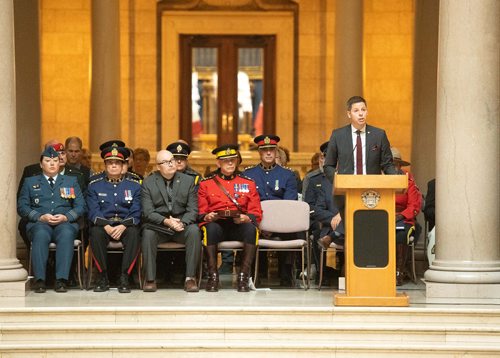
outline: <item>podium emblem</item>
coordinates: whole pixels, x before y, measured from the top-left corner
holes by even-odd
[[[364,192],[363,192],[361,196],[362,201],[366,208],[372,209],[374,208],[378,205],[380,198],[380,194],[377,192],[373,190],[368,190]]]

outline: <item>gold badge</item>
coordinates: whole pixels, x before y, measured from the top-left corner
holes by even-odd
[[[111,152],[112,156],[117,156],[118,154],[118,150],[115,148],[113,148]]]
[[[117,143],[113,143],[112,146],[113,147],[118,147],[118,144]]]
[[[368,190],[364,192],[363,192],[361,196],[362,201],[366,208],[372,209],[374,208],[378,205],[380,198],[380,194],[377,192],[373,190]]]
[[[270,139],[267,135],[264,139],[264,143],[267,144],[271,143],[270,142]]]
[[[180,153],[182,152],[182,146],[179,144],[176,148],[177,152]]]
[[[230,155],[231,154],[231,150],[232,149],[228,148],[226,150],[226,155]]]

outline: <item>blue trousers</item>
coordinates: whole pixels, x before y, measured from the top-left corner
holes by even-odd
[[[54,226],[41,222],[37,222],[28,230],[28,236],[31,242],[31,247],[32,253],[31,257],[35,279],[46,280],[46,271],[49,249],[49,244],[53,241],[56,245],[56,279],[68,279],[71,265],[73,257],[74,243],[78,230],[75,226],[67,222]]]

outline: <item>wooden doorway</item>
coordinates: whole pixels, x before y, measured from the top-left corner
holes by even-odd
[[[276,102],[276,55],[275,35],[180,35],[180,47],[179,66],[180,72],[179,121],[180,137],[188,141],[195,150],[207,150],[223,144],[238,143],[243,150],[247,150],[253,137],[258,134],[275,132]]]

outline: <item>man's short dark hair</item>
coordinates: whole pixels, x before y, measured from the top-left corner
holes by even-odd
[[[366,100],[363,97],[359,96],[354,96],[350,98],[349,98],[346,104],[347,110],[348,111],[350,111],[352,107],[353,104],[362,102],[367,106]]]
[[[65,148],[67,148],[69,144],[69,143],[73,142],[77,142],[81,150],[82,146],[83,148],[83,143],[81,139],[79,137],[73,136],[72,137],[68,137],[65,142]]]

